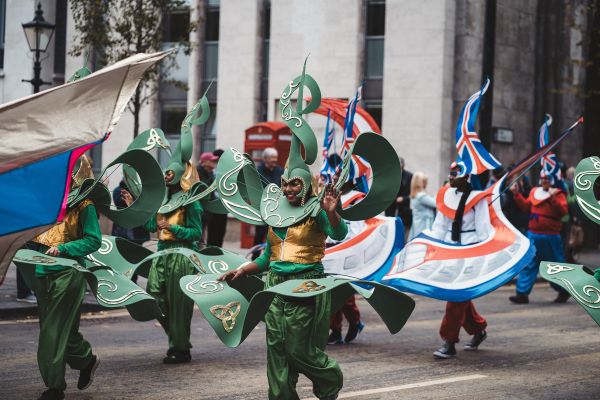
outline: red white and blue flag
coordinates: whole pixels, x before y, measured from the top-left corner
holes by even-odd
[[[481,98],[488,88],[490,81],[488,77],[481,90],[473,94],[464,105],[458,120],[456,130],[456,146],[458,153],[457,162],[461,167],[461,176],[468,174],[478,175],[488,170],[493,170],[501,166],[500,162],[486,150],[481,142],[475,129],[475,125]]]
[[[332,183],[332,179],[334,174],[335,174],[337,165],[331,165],[329,158],[332,145],[334,146],[333,153],[335,155],[335,125],[331,118],[331,110],[328,110],[327,119],[324,137],[323,151],[322,152],[323,158],[323,162],[320,173],[326,183]]]
[[[560,166],[559,162],[558,157],[554,152],[549,152],[540,159],[542,169],[545,173],[553,178],[560,179]],[[541,149],[549,143],[549,127],[552,123],[552,118],[550,114],[546,114],[544,122],[541,126],[539,130],[539,134],[538,149]]]
[[[345,158],[346,155],[350,150],[355,140],[353,132],[354,124],[354,119],[358,103],[361,99],[362,91],[362,85],[359,86],[353,99],[348,102],[344,124],[344,133],[342,145],[342,158]],[[368,180],[368,176],[371,170],[369,165],[365,160],[358,156],[353,155],[351,158],[352,162],[352,167],[350,171],[348,179],[351,180],[355,180],[364,177]]]

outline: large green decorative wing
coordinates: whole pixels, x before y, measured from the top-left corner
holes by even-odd
[[[556,284],[568,291],[571,295],[584,309],[600,327],[600,283],[594,276],[594,272],[588,267],[581,265],[562,263],[544,261],[540,263],[540,273],[542,277],[548,281]]]
[[[161,317],[162,313],[155,299],[134,283],[127,277],[107,266],[97,266],[86,268],[74,260],[60,257],[52,257],[33,250],[19,250],[13,260],[22,273],[27,276],[28,281],[35,280],[35,265],[58,265],[73,268],[83,273],[99,304],[107,308],[116,308],[125,307],[134,319],[140,321],[147,321]]]
[[[241,152],[234,148],[230,148],[223,153],[220,158],[216,170],[216,188],[219,194],[223,207],[236,218],[247,223],[257,225],[263,225],[264,223],[260,213],[261,196],[263,192],[263,187],[257,170],[250,156]]]
[[[342,209],[340,204],[337,211],[346,220],[358,221],[374,217],[386,209],[395,199],[399,190],[402,171],[399,159],[395,151],[389,142],[384,137],[373,132],[364,132],[358,136],[352,148],[345,157],[340,176],[336,185],[339,189],[346,182],[350,168],[352,155],[360,157],[369,163],[371,168],[372,180],[368,193],[362,200],[349,208]]]
[[[596,181],[600,175],[600,156],[592,156],[584,159],[580,161],[576,168],[574,180],[574,189],[577,203],[584,214],[591,220],[597,224],[600,224],[600,204],[594,193],[594,186]]]
[[[164,149],[170,156],[170,144],[162,130],[158,128],[152,128],[140,133],[130,144],[126,150],[141,149],[147,151],[151,151],[154,149]],[[123,176],[128,189],[133,196],[139,197],[142,189],[142,185],[134,169],[128,165],[123,165]]]
[[[241,278],[230,283],[217,281],[218,274],[201,274],[181,277],[180,286],[184,293],[194,301],[224,344],[229,347],[238,347],[262,319],[267,311],[274,297],[278,295],[295,298],[308,298],[330,291],[332,296],[332,311],[336,311],[352,293],[361,294],[382,318],[389,331],[393,334],[401,330],[414,309],[415,303],[410,297],[388,286],[373,282],[348,279],[331,276],[326,278],[307,280],[290,280],[265,290],[264,283],[256,277]],[[370,286],[369,291],[358,284]]]
[[[123,153],[103,169],[96,179],[86,179],[80,187],[70,193],[67,202],[71,207],[87,198],[92,200],[98,210],[120,226],[131,228],[142,225],[154,215],[162,203],[165,195],[165,188],[162,170],[151,154],[143,150],[135,149]],[[143,190],[131,206],[123,209],[112,209],[110,192],[102,182],[110,168],[119,164],[127,164],[135,170],[140,179]]]

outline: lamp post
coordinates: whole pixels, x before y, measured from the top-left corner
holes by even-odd
[[[40,3],[38,3],[37,9],[33,20],[22,25],[30,51],[35,52],[34,73],[33,79],[29,80],[22,79],[22,82],[30,82],[33,86],[34,93],[39,92],[41,85],[49,85],[52,83],[43,81],[40,76],[41,72],[41,68],[40,55],[46,51],[55,29],[55,25],[46,21],[43,17],[43,11]]]

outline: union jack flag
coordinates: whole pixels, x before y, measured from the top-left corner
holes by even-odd
[[[482,96],[488,89],[490,82],[488,77],[481,90],[473,94],[464,105],[458,120],[456,130],[456,146],[458,153],[457,162],[461,167],[461,176],[468,174],[480,174],[487,170],[493,170],[501,166],[500,162],[486,150],[479,138],[475,129],[475,125],[480,102]]]
[[[345,158],[346,155],[350,150],[354,142],[353,130],[354,124],[354,118],[356,111],[357,104],[361,100],[362,92],[362,85],[359,86],[353,99],[348,102],[344,124],[344,133],[342,145],[342,158]],[[352,167],[350,171],[348,179],[351,180],[357,180],[362,177],[368,177],[370,174],[370,166],[365,160],[358,156],[353,155],[351,159],[352,163]]]
[[[554,152],[549,152],[540,159],[540,161],[543,170],[549,175],[560,179],[560,167],[558,157]],[[552,118],[550,114],[546,114],[544,123],[541,126],[539,130],[539,137],[538,148],[541,148],[545,146],[549,143],[549,127],[552,123]]]

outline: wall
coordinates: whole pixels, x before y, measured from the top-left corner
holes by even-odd
[[[419,2],[407,0],[391,0],[386,2],[386,20],[383,95],[383,114],[382,131],[405,161],[407,170],[425,172],[429,177],[430,187],[436,190],[447,173],[447,168],[450,158],[447,142],[447,138],[452,128],[452,89],[454,61],[455,1],[428,0]]]

